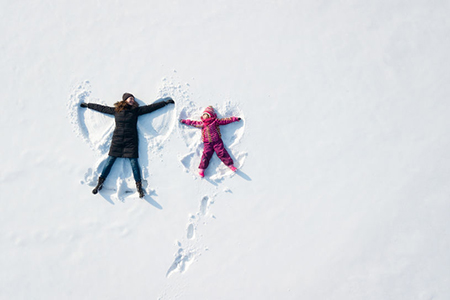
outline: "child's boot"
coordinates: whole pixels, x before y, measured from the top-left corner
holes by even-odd
[[[199,176],[202,178],[205,176],[204,173],[205,170],[203,169],[199,169]]]
[[[232,165],[228,167],[234,172],[238,171],[237,170],[237,168]]]

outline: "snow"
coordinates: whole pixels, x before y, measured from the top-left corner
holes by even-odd
[[[449,87],[450,69],[448,58],[450,25],[446,22],[450,4],[444,1],[378,1],[369,3],[353,0],[337,2],[304,0],[300,1],[105,1],[57,2],[39,0],[2,3],[0,58],[3,108],[0,112],[1,157],[0,182],[0,267],[0,299],[429,299],[450,299],[450,288],[448,219],[450,187]],[[123,159],[117,161],[101,192],[95,196],[90,193],[107,156],[114,123],[113,117],[78,107],[82,101],[113,105],[126,92],[132,92],[142,106],[171,96],[176,102],[138,120],[140,159],[147,196],[138,199],[129,163]],[[181,118],[199,119],[203,108],[212,104],[220,117],[239,116],[243,121],[221,127],[225,144],[240,170],[234,174],[215,157],[203,180],[196,174],[201,152],[200,130],[178,123]]]

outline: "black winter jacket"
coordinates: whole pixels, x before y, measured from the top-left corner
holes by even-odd
[[[128,158],[138,158],[138,141],[137,122],[138,116],[152,112],[165,106],[167,104],[163,101],[149,105],[137,107],[135,108],[125,109],[120,112],[116,112],[114,107],[110,107],[92,103],[87,104],[88,108],[107,114],[114,115],[116,124],[112,139],[109,156]]]

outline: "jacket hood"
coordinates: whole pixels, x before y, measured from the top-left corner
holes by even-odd
[[[203,112],[203,114],[206,113],[210,115],[213,119],[217,118],[217,116],[213,107],[212,106],[208,106]]]

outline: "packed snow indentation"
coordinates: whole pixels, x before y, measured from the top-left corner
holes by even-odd
[[[223,142],[234,162],[234,166],[239,169],[243,166],[247,155],[246,151],[241,150],[240,143],[245,131],[245,116],[236,103],[227,100],[223,105],[212,105],[217,113],[218,118],[224,118],[233,116],[240,117],[242,121],[220,126],[220,130]],[[198,177],[198,167],[203,150],[203,144],[201,134],[201,129],[193,127],[180,123],[178,127],[178,132],[184,141],[188,149],[187,153],[179,156],[180,163],[182,164],[186,172],[193,174],[194,177]],[[215,153],[208,167],[205,172],[205,176],[210,180],[217,183],[221,181],[226,177],[235,175],[227,166],[222,163]],[[201,108],[187,97],[179,99],[179,119],[185,119],[200,120],[203,110],[212,103],[205,104]]]
[[[113,116],[100,113],[87,108],[81,108],[80,103],[96,103],[113,107],[113,103],[106,103],[99,99],[92,96],[91,86],[88,80],[75,87],[71,93],[67,104],[68,116],[76,135],[80,137],[92,148],[99,157],[93,168],[89,168],[86,172],[84,178],[81,182],[91,186],[95,186],[108,156],[109,149],[115,125]],[[147,178],[150,174],[149,162],[151,158],[159,155],[163,151],[164,143],[171,134],[176,123],[175,110],[171,104],[153,112],[139,117],[137,127],[139,138],[139,161],[141,169],[142,181],[147,201],[151,201],[148,197],[155,191],[148,188]],[[128,197],[138,197],[136,190],[135,181],[133,177],[130,164],[127,159],[117,159],[99,194],[111,202],[116,200],[123,201]],[[169,94],[160,90],[159,94],[160,98],[154,102],[163,101]],[[142,102],[139,98],[135,100],[141,105],[151,104]]]
[[[199,208],[196,214],[190,216],[187,227],[186,237],[182,241],[178,241],[177,244],[179,248],[175,254],[175,258],[165,275],[168,277],[174,272],[183,273],[187,270],[189,265],[199,256],[201,255],[203,251],[208,248],[201,245],[201,241],[202,235],[196,235],[195,231],[196,231],[200,224],[205,224],[206,222],[205,218],[208,216],[209,208],[214,202],[210,196],[204,196],[200,201]],[[216,219],[213,215],[210,217]]]

